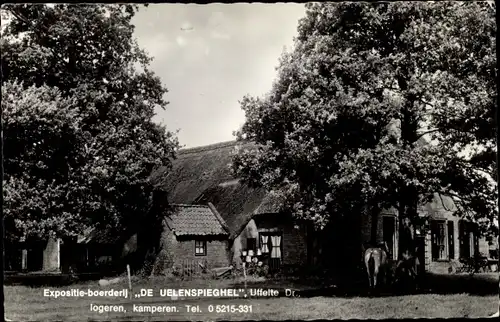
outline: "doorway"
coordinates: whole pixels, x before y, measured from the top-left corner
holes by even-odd
[[[388,248],[389,253],[388,255],[390,259],[394,259],[395,255],[395,242],[396,222],[395,217],[391,216],[384,216],[383,218],[382,216],[383,232],[383,240],[386,244]]]

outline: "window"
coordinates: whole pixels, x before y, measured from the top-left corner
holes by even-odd
[[[263,254],[268,254],[269,252],[269,248],[268,244],[269,240],[269,236],[267,235],[260,235],[260,239],[261,251]]]
[[[269,254],[269,268],[272,270],[277,270],[281,266],[282,254],[282,238],[281,234],[273,233],[260,234],[261,244],[261,250],[263,254]]]
[[[255,238],[247,238],[247,242],[246,246],[247,250],[251,250],[256,251],[257,247],[257,242],[256,244],[257,239]]]
[[[446,226],[444,221],[434,221],[431,226],[432,242],[432,256],[433,260],[447,260],[446,247]]]
[[[198,256],[205,256],[207,252],[207,246],[206,241],[195,241],[195,255]]]
[[[473,223],[464,220],[460,220],[459,223],[460,248],[460,258],[469,258],[473,257],[478,251],[479,246],[478,245],[478,237],[476,233],[477,226]]]
[[[271,258],[281,258],[281,236],[276,235],[274,236],[270,236],[271,244]]]
[[[263,254],[270,254],[270,257],[277,258],[281,258],[281,235],[273,234],[264,234],[266,235],[261,234],[260,236],[261,242],[261,250]]]

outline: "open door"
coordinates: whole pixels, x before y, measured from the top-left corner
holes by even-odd
[[[383,240],[386,244],[388,248],[389,254],[388,254],[390,259],[394,259],[396,255],[395,252],[395,240],[396,225],[396,221],[395,217],[391,216],[383,216],[382,218],[383,230]]]
[[[419,275],[425,273],[425,236],[417,236],[416,239],[416,244],[417,250],[416,255],[419,261],[418,273]]]

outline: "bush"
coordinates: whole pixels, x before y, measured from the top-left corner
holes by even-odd
[[[489,254],[490,258],[494,259],[498,259],[499,257],[499,249],[497,248],[498,249],[489,250]]]
[[[263,277],[267,276],[269,272],[269,268],[268,265],[260,265],[260,266],[256,263],[251,262],[248,266],[247,273],[249,276],[258,277]]]
[[[269,269],[268,265],[264,265],[261,261],[259,266],[259,262],[249,262],[251,263],[246,263],[246,273],[247,277],[268,277],[269,275]],[[244,273],[242,265],[240,268],[234,268],[232,273],[232,277],[241,277],[245,274]]]
[[[477,256],[473,258],[461,258],[459,262],[463,265],[460,270],[462,272],[466,272],[472,275],[476,273],[478,273],[482,271],[484,272],[488,271],[488,262],[485,256]]]
[[[150,253],[148,252],[144,260],[144,263],[137,273],[137,275],[142,277],[146,277],[150,276],[153,271],[156,258],[157,257],[153,254],[155,253]]]

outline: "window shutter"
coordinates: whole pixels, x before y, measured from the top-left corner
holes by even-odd
[[[450,260],[455,258],[454,249],[455,251],[454,234],[454,222],[452,221],[448,221],[447,226],[448,224],[448,250],[449,258]]]
[[[433,260],[436,260],[438,257],[439,253],[437,243],[437,223],[433,221],[431,223],[431,255]]]
[[[255,251],[256,249],[256,238],[247,238],[247,250],[251,250]]]
[[[460,254],[459,252],[459,256],[460,258],[469,257],[467,256],[466,255],[467,251],[466,250],[466,246],[465,242],[466,238],[466,232],[465,225],[463,220],[460,220],[458,224],[459,224],[459,244],[460,242],[459,248]]]
[[[479,238],[477,232],[477,230],[475,230],[474,235],[474,251],[475,255],[479,256],[480,255],[479,252]]]

